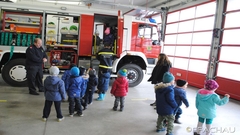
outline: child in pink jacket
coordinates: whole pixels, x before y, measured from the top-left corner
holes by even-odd
[[[120,100],[120,111],[123,111],[124,106],[125,96],[127,95],[128,91],[128,80],[126,78],[127,74],[127,70],[125,69],[121,69],[123,70],[119,70],[117,79],[113,82],[112,88],[110,92],[112,96],[115,96],[115,98],[113,110],[116,111],[117,111],[117,108]]]

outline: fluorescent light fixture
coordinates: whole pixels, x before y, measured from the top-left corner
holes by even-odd
[[[38,0],[36,1],[43,2],[56,3],[57,1],[45,0]]]
[[[68,2],[64,1],[66,2],[62,1],[57,1],[57,3],[62,4],[77,5],[78,5],[79,2]]]
[[[14,3],[16,3],[18,1],[16,0],[10,0]]]
[[[68,8],[64,7],[59,8],[62,10],[66,10]]]
[[[43,2],[47,2],[52,3],[63,4],[76,5],[80,4],[78,3],[80,2],[76,2],[70,1],[71,2],[67,1],[62,1],[48,0],[38,0],[36,1]]]

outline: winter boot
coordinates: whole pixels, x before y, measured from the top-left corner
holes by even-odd
[[[121,107],[119,111],[123,112],[121,111],[123,111],[123,107]]]
[[[101,94],[104,96],[102,96],[103,98],[102,97],[103,101],[105,98],[105,94]]]
[[[199,122],[198,121],[196,132],[195,130],[194,135],[200,135],[201,131],[202,131],[202,127],[203,123]]]
[[[114,111],[117,111],[117,107],[115,105],[113,108]]]
[[[97,99],[98,101],[102,101],[103,99],[103,94],[99,94],[99,97]]]
[[[207,127],[206,131],[206,135],[211,135],[211,124],[206,124],[206,129]]]
[[[176,119],[175,118],[174,123],[179,124],[180,124],[182,123],[178,120],[180,119]]]

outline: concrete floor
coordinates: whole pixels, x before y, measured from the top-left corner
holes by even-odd
[[[65,118],[62,122],[57,122],[56,115],[54,107],[52,107],[52,111],[47,122],[42,122],[41,120],[44,101],[43,92],[38,96],[28,94],[28,87],[10,87],[0,78],[0,135],[150,135],[165,135],[167,132],[155,133],[156,125],[157,115],[154,109],[149,104],[154,101],[154,96],[153,87],[147,80],[148,76],[146,76],[141,84],[136,87],[129,89],[129,93],[126,98],[125,109],[123,112],[115,111],[110,110],[113,108],[114,97],[110,97],[109,90],[104,101],[95,101],[84,112],[84,117],[74,117],[72,118],[68,116],[68,103],[66,102],[62,103],[62,112]],[[240,111],[240,101],[231,100],[228,104],[217,108],[217,118],[214,119],[212,129],[215,135],[240,135],[240,129],[239,125],[240,117],[239,113]],[[198,118],[195,107],[195,95],[197,89],[189,86],[187,90],[187,96],[190,103],[190,107],[186,108],[182,105],[183,113],[180,120],[183,124],[174,124],[174,135],[193,135],[192,129],[196,126]],[[95,99],[98,94],[94,94]]]

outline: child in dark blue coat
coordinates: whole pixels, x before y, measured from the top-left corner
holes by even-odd
[[[69,85],[69,82],[71,74],[71,69],[72,67],[76,67],[76,65],[75,64],[71,64],[68,70],[65,70],[64,74],[61,76],[63,77],[61,77],[65,84],[65,90],[67,90]]]
[[[82,110],[81,99],[84,95],[85,94],[84,83],[84,79],[80,76],[79,75],[80,72],[78,67],[73,67],[71,70],[71,76],[69,81],[69,85],[67,91],[69,98],[69,116],[72,117],[73,117],[74,113],[74,107],[76,109],[77,113],[78,116],[83,116]],[[76,104],[76,108],[75,107],[75,103]]]
[[[109,87],[110,77],[111,76],[110,72],[103,72],[99,73],[101,74],[98,79],[98,85],[97,87],[99,91],[99,97],[96,99],[99,101],[101,101],[105,99],[105,95]]]
[[[85,98],[84,98],[86,93],[88,80],[89,80],[89,76],[86,72],[86,68],[82,66],[79,67],[80,73],[79,75],[84,79],[83,86],[83,88],[85,92],[85,94],[81,96],[84,96],[82,97],[81,98],[81,104],[84,108],[82,109],[85,110]],[[76,106],[75,108],[77,108]]]
[[[163,82],[160,83],[155,86],[156,98],[156,108],[158,116],[157,123],[157,132],[165,131],[165,129],[163,124],[165,120],[166,121],[168,122],[167,127],[167,134],[165,135],[173,135],[173,125],[175,117],[174,116],[174,111],[177,107],[177,103],[175,102],[174,95],[174,88],[173,90],[174,84],[174,77],[170,72],[166,72],[163,76]]]
[[[186,92],[185,90],[187,87],[188,83],[184,80],[179,79],[177,80],[176,81],[176,86],[174,88],[175,100],[178,105],[177,109],[175,111],[175,119],[174,123],[181,124],[181,122],[179,120],[180,116],[182,113],[182,109],[179,107],[182,105],[182,101],[184,103],[186,107],[189,107],[189,103],[186,96]]]
[[[85,101],[83,105],[85,111],[86,108],[87,110],[87,105],[92,104],[93,94],[95,91],[96,87],[98,84],[98,79],[96,75],[96,70],[94,69],[89,69],[88,74],[89,74],[89,78],[87,84],[87,89],[84,97],[84,101]]]

